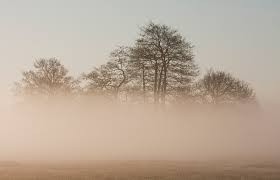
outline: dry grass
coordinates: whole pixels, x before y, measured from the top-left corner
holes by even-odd
[[[101,180],[148,180],[161,179],[168,180],[179,179],[186,180],[184,179],[195,180],[224,180],[222,179],[231,180],[260,180],[264,179],[271,180],[280,180],[280,165],[276,164],[262,164],[258,163],[254,164],[242,163],[235,164],[227,163],[213,163],[215,162],[208,163],[164,161],[94,161],[96,162],[80,163],[35,163],[24,163],[20,164],[12,163],[3,163],[0,167],[0,179],[7,180],[90,180],[94,179]]]

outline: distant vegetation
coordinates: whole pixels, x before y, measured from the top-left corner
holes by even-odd
[[[54,96],[61,95],[78,96],[93,96],[115,101],[137,103],[153,103],[157,104],[186,103],[192,102],[197,103],[230,104],[255,102],[255,93],[251,86],[247,83],[234,77],[229,73],[221,71],[210,70],[199,80],[199,69],[194,59],[193,48],[195,47],[189,42],[176,30],[168,26],[152,22],[140,28],[139,36],[131,47],[121,46],[112,51],[108,62],[98,67],[94,67],[91,72],[83,73],[80,77],[75,78],[68,75],[68,71],[60,61],[56,58],[44,59],[40,59],[34,62],[34,66],[32,70],[23,72],[21,80],[16,83],[16,93],[24,97],[37,96],[48,98]]]

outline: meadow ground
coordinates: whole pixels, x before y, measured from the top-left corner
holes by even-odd
[[[0,179],[7,180],[89,180],[93,179],[102,180],[145,180],[161,179],[168,180],[182,180],[224,180],[222,179],[229,180],[280,180],[280,164],[274,163],[238,163],[216,162],[199,162],[165,161],[95,161],[93,162],[43,163],[2,163],[0,167]]]

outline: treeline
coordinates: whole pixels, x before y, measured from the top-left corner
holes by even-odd
[[[227,103],[250,103],[255,101],[255,94],[253,89],[245,82],[234,77],[228,72],[210,70],[199,80],[199,69],[194,59],[193,48],[195,47],[183,37],[177,30],[165,25],[152,23],[152,22],[140,28],[139,36],[131,47],[125,46],[121,46],[112,51],[108,62],[98,67],[94,67],[92,71],[87,73],[83,73],[80,77],[76,78],[69,75],[67,70],[63,64],[56,58],[44,59],[40,59],[34,62],[34,66],[32,70],[23,72],[21,80],[16,83],[16,93],[24,97],[36,96],[45,98],[54,97],[58,95],[93,96],[98,97],[114,101],[140,103],[153,103],[157,104],[194,102],[199,103],[212,103],[216,104]]]

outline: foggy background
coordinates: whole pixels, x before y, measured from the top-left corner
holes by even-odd
[[[280,146],[278,141],[280,124],[276,111],[269,112],[249,107],[213,107],[200,105],[194,106],[169,106],[164,110],[153,105],[137,105],[106,103],[94,103],[86,101],[73,102],[68,100],[46,104],[19,104],[8,109],[1,109],[1,124],[0,131],[1,151],[0,160],[33,161],[59,161],[68,160],[72,161],[95,160],[194,160],[199,161],[222,160],[278,161]]]
[[[158,159],[165,160],[243,160],[279,160],[280,145],[279,141],[280,129],[279,112],[280,98],[278,94],[280,90],[279,65],[280,0],[247,0],[225,1],[221,0],[187,1],[132,1],[128,0],[118,1],[78,1],[62,0],[38,1],[32,0],[20,1],[0,0],[0,83],[0,141],[1,145],[0,160],[43,160],[47,161],[68,160]],[[236,109],[216,109],[212,107],[169,107],[164,111],[152,106],[107,104],[83,101],[79,102],[68,102],[68,100],[45,105],[30,104],[18,104],[12,94],[13,82],[19,79],[21,72],[31,66],[34,60],[41,57],[58,57],[75,76],[105,62],[111,49],[120,44],[130,44],[137,35],[138,26],[151,20],[170,25],[176,28],[195,45],[195,58],[203,71],[210,67],[228,71],[250,83],[255,89],[261,107],[257,111],[247,107],[240,107]]]

